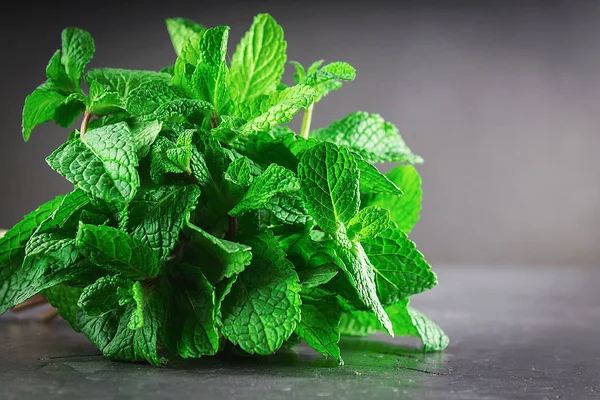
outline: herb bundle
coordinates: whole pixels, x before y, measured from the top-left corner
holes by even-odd
[[[41,292],[75,330],[84,334],[109,359],[160,365],[166,361],[158,352],[190,359],[213,354],[232,346],[248,354],[267,355],[303,340],[319,352],[340,362],[339,335],[364,335],[379,331],[420,337],[426,352],[447,347],[448,337],[432,321],[408,305],[408,297],[436,286],[436,276],[408,236],[420,214],[421,180],[413,164],[423,161],[404,144],[396,127],[376,114],[356,112],[322,129],[310,130],[313,106],[356,74],[348,63],[318,61],[306,68],[295,62],[294,86],[281,83],[286,63],[286,44],[281,27],[268,14],[259,14],[227,63],[228,26],[207,29],[187,19],[167,19],[167,26],[177,57],[174,65],[157,72],[108,68],[85,70],[95,51],[90,33],[71,27],[62,32],[62,49],[55,52],[46,69],[47,80],[26,98],[23,113],[23,137],[28,141],[33,127],[52,120],[66,129],[83,114],[82,124],[46,161],[75,186],[72,192],[43,204],[12,228],[0,241],[0,314]],[[285,126],[301,110],[305,113],[300,135]],[[400,163],[384,176],[372,164],[380,162]]]

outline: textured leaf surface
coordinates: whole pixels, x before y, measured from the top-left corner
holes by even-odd
[[[360,241],[377,237],[383,231],[388,228],[390,221],[390,214],[388,210],[374,206],[370,206],[363,209],[348,222],[347,232],[348,236],[351,240]]]
[[[296,113],[312,104],[317,94],[314,89],[306,85],[296,85],[275,93],[265,100],[263,105],[258,106],[261,113],[257,116],[246,123],[239,130],[244,134],[249,134],[255,132],[265,132],[269,131],[277,125],[288,123]]]
[[[339,364],[343,364],[338,343],[340,339],[340,334],[338,326],[341,315],[341,309],[334,295],[329,297],[321,296],[316,298],[302,297],[301,320],[296,329],[296,333],[317,351],[325,356],[332,356]]]
[[[229,278],[243,271],[246,266],[250,264],[252,257],[251,248],[247,245],[218,238],[193,225],[189,224],[192,243],[189,258],[195,260],[203,260],[202,265],[204,273],[212,284],[214,285],[225,278]]]
[[[155,293],[150,293],[145,296],[142,303],[144,324],[140,328],[133,330],[129,327],[133,314],[137,312],[136,304],[130,304],[123,308],[113,310],[99,316],[88,316],[81,310],[78,315],[78,322],[82,332],[107,358],[122,361],[136,362],[145,361],[156,366],[161,365],[164,361],[157,355],[157,337],[159,325],[163,317],[164,311]]]
[[[157,276],[160,270],[160,262],[152,249],[138,239],[133,238],[126,233],[112,227],[88,225],[82,224],[77,235],[76,243],[78,250],[95,264],[109,271],[120,274],[125,278],[142,280]]]
[[[253,181],[245,195],[239,203],[230,211],[230,215],[240,215],[245,213],[263,208],[274,196],[289,194],[300,191],[300,184],[297,178],[293,172],[276,164],[271,164],[262,174]]]
[[[62,31],[62,54],[61,63],[65,66],[65,70],[71,81],[76,82],[79,86],[79,81],[86,66],[92,58],[95,52],[94,41],[89,33],[81,29],[70,27]]]
[[[183,358],[198,358],[205,355],[212,355],[216,353],[219,347],[219,335],[216,323],[216,297],[215,288],[210,284],[200,268],[189,264],[178,264],[173,269],[173,274],[161,289],[164,293],[163,297],[166,301],[165,310],[165,319],[162,328],[162,340],[169,351]]]
[[[53,90],[42,87],[39,87],[26,97],[22,117],[22,133],[25,141],[29,140],[31,132],[36,126],[49,121],[53,119],[57,108],[63,101],[67,97]]]
[[[358,211],[360,202],[359,193],[359,172],[355,160],[348,150],[329,143],[320,143],[305,152],[302,156],[298,169],[298,174],[301,184],[301,192],[308,209],[319,226],[326,232],[336,237],[342,224],[347,223]]]
[[[191,20],[183,18],[170,18],[166,20],[167,28],[176,54],[179,55],[186,41],[188,40],[190,36],[197,34],[202,34],[206,29],[205,27]]]
[[[255,18],[250,28],[237,47],[231,61],[231,82],[232,88],[236,94],[236,99],[239,103],[262,94],[267,94],[275,91],[283,76],[286,60],[286,50],[287,44],[284,39],[283,30],[269,14],[259,14]]]
[[[18,223],[0,238],[0,314],[4,312],[13,305],[10,298],[13,296],[14,275],[21,268],[25,254],[25,247],[31,236],[42,222],[59,206],[64,197],[60,196],[42,205],[32,212],[26,215],[21,222]]]
[[[389,122],[385,122],[379,114],[370,114],[358,111],[340,120],[334,122],[328,127],[311,132],[312,137],[333,142],[360,154],[366,160],[372,162],[398,162],[419,163],[423,160],[411,152],[400,136],[396,127]]]
[[[95,197],[111,202],[128,202],[134,197],[139,185],[139,178],[137,170],[138,160],[130,131],[125,123],[120,123],[98,128],[87,132],[83,141],[73,137],[47,158],[48,164],[58,172],[80,188]]]
[[[169,84],[171,76],[167,74],[158,72],[141,70],[132,70],[112,68],[104,68],[100,69],[92,69],[87,72],[84,79],[89,86],[94,81],[102,85],[105,90],[109,92],[115,92],[123,101],[128,98],[131,91],[141,85],[150,82],[156,82]]]
[[[268,355],[280,348],[285,340],[291,335],[300,319],[300,285],[292,264],[284,257],[284,253],[279,250],[272,234],[266,233],[243,242],[252,247],[253,256],[252,263],[239,275],[230,292],[225,298],[222,305],[222,334],[234,344],[238,345],[245,351],[251,354]]]
[[[437,283],[437,277],[416,247],[400,229],[389,228],[377,237],[363,242],[364,249],[375,269],[377,276],[377,285],[379,296],[383,304],[388,305],[415,294],[421,293],[434,287]]]
[[[421,209],[422,192],[421,187],[421,179],[416,169],[412,166],[407,165],[405,166],[398,166],[389,171],[386,176],[399,187],[401,188],[404,193],[401,197],[383,193],[370,196],[365,196],[364,201],[365,205],[369,205],[381,207],[390,210],[390,216],[392,221],[396,223],[401,230],[407,234],[409,234],[419,218],[419,213]]]
[[[341,262],[340,266],[344,271],[364,304],[372,310],[379,321],[390,335],[394,335],[391,322],[380,301],[377,294],[377,288],[375,278],[375,270],[360,243],[353,243],[352,248],[348,249],[340,246],[336,247],[336,254]]]
[[[172,185],[165,185],[163,186],[146,186],[139,190],[129,207],[128,231],[132,237],[139,240],[149,246],[157,255],[159,259],[165,260],[178,242],[180,233],[184,226],[189,220],[191,211],[195,208],[201,190],[195,185],[180,186]]]
[[[44,294],[52,306],[55,307],[59,315],[69,323],[76,332],[80,332],[80,331],[77,321],[77,316],[79,308],[77,303],[82,291],[82,289],[78,287],[73,287],[60,284],[44,290]]]
[[[446,348],[449,343],[449,338],[437,324],[417,310],[408,306],[408,299],[404,299],[393,305],[386,308],[388,314],[393,325],[394,331],[398,336],[414,336],[420,338],[425,352],[440,351]],[[340,330],[342,335],[359,336],[363,336],[374,333],[382,327],[372,313],[361,311],[356,311],[343,314],[340,323]]]
[[[88,316],[98,316],[119,307],[132,301],[133,299],[130,292],[134,284],[132,280],[116,275],[108,275],[100,278],[92,284],[84,288],[78,300],[77,304]]]
[[[366,194],[384,193],[396,196],[399,196],[403,194],[402,190],[398,186],[382,173],[373,165],[363,159],[360,155],[353,153],[355,160],[360,171],[360,191],[361,195]]]

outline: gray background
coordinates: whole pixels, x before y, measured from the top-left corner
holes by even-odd
[[[358,69],[358,79],[321,102],[315,110],[314,127],[323,126],[356,110],[376,112],[399,127],[407,144],[427,161],[419,168],[424,180],[423,215],[412,236],[431,263],[504,265],[515,264],[598,266],[600,259],[600,160],[597,155],[600,148],[600,53],[598,49],[600,3],[567,1],[487,2],[406,2],[394,5],[377,1],[353,2],[191,2],[187,5],[172,1],[162,4],[105,1],[100,4],[62,2],[47,9],[30,3],[3,13],[0,42],[3,54],[0,66],[1,107],[0,132],[0,226],[9,227],[41,202],[70,190],[70,184],[47,167],[44,160],[70,133],[49,124],[36,128],[28,145],[20,137],[20,114],[24,97],[45,79],[43,71],[48,59],[60,45],[60,30],[70,24],[89,30],[96,40],[97,54],[91,65],[154,70],[173,63],[174,57],[163,20],[171,16],[184,16],[209,26],[222,24],[231,25],[230,54],[257,12],[270,12],[285,27],[289,59],[307,63],[320,59],[348,61]]]

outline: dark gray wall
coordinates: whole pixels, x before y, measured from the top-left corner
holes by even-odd
[[[0,226],[10,226],[29,210],[51,197],[70,190],[69,184],[47,167],[43,159],[64,140],[68,132],[50,125],[38,128],[27,145],[20,138],[20,115],[23,98],[43,80],[45,63],[60,43],[60,29],[71,24],[89,30],[96,39],[97,54],[92,66],[156,69],[173,62],[174,56],[163,22],[164,17],[185,16],[207,25],[231,24],[231,52],[257,12],[270,12],[285,28],[289,58],[306,63],[322,58],[347,61],[357,67],[358,79],[317,105],[313,124],[320,127],[357,109],[376,112],[398,125],[409,146],[427,161],[419,168],[424,180],[424,204],[422,218],[412,237],[432,263],[599,265],[600,261],[600,160],[597,155],[600,144],[600,54],[598,50],[600,3],[565,1],[514,2],[404,2],[399,6],[381,2],[220,2],[190,2],[187,6],[171,0],[168,4],[101,3],[62,3],[47,9],[26,3],[28,8],[5,13],[0,41],[3,52],[0,74],[2,92],[0,128]]]

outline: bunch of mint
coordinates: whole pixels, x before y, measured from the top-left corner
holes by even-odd
[[[62,32],[62,49],[56,52],[46,68],[47,81],[26,98],[23,114],[23,137],[28,140],[33,127],[51,120],[66,128],[83,114],[83,123],[46,161],[51,167],[75,185],[72,192],[39,206],[0,240],[0,314],[41,292],[75,330],[84,334],[110,359],[162,365],[158,348],[173,356],[196,358],[231,348],[250,354],[267,355],[303,340],[319,352],[340,362],[339,335],[365,335],[382,329],[390,334],[419,336],[426,351],[442,350],[449,338],[432,321],[408,305],[408,297],[436,286],[436,276],[408,236],[420,213],[421,179],[412,164],[423,161],[404,144],[396,128],[376,114],[356,112],[322,129],[309,130],[314,104],[355,76],[355,69],[346,63],[318,61],[306,68],[296,62],[293,87],[281,82],[286,62],[286,45],[281,27],[268,14],[259,14],[227,63],[228,26],[206,28],[186,19],[167,19],[167,25],[177,56],[175,64],[158,72],[120,69],[84,69],[94,54],[94,43],[88,32],[70,27]],[[305,118],[299,136],[284,125],[303,109]],[[384,176],[372,164],[379,162],[401,163]],[[82,91],[82,78],[90,90]]]

